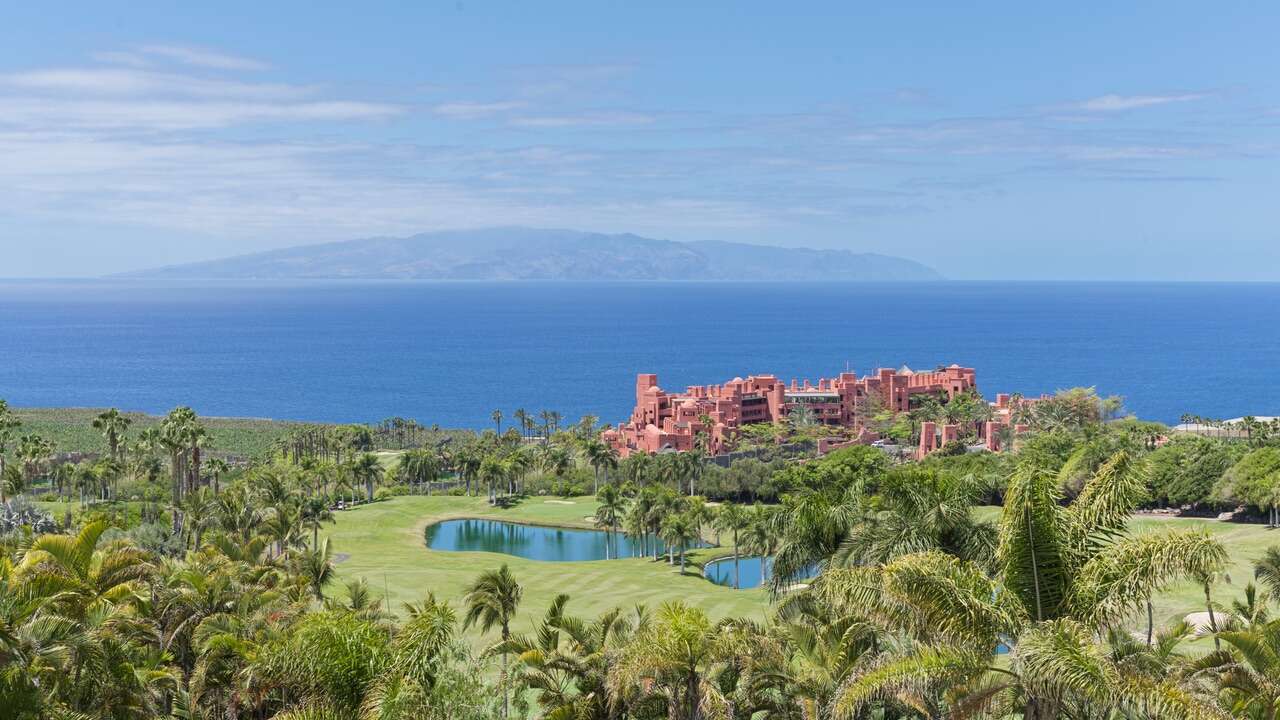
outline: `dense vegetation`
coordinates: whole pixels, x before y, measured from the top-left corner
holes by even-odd
[[[1114,419],[1095,395],[1075,393],[1043,406],[1013,454],[941,453],[920,463],[903,463],[877,448],[854,446],[815,460],[770,455],[718,468],[697,452],[616,459],[591,418],[565,428],[552,412],[505,427],[500,412],[486,433],[454,433],[393,421],[377,426],[298,426],[278,437],[261,459],[239,468],[208,454],[220,442],[216,426],[184,407],[146,425],[109,409],[86,419],[104,452],[82,462],[55,462],[54,445],[0,403],[0,471],[8,500],[0,520],[0,713],[14,718],[487,718],[525,716],[593,719],[1021,717],[1027,718],[1272,717],[1280,702],[1280,620],[1271,620],[1272,597],[1280,590],[1280,548],[1262,559],[1241,603],[1225,608],[1214,596],[1230,550],[1207,532],[1176,528],[1135,534],[1129,530],[1133,510],[1161,504],[1244,504],[1266,514],[1280,496],[1280,450],[1264,432],[1229,438],[1176,437],[1165,443],[1161,427]],[[710,617],[682,601],[576,616],[573,597],[558,597],[547,607],[526,607],[519,577],[505,566],[480,569],[462,600],[454,605],[430,593],[403,607],[385,607],[377,591],[358,578],[338,588],[335,549],[320,534],[338,506],[373,502],[396,494],[485,493],[495,507],[535,494],[583,491],[597,495],[594,523],[609,532],[662,537],[671,549],[654,560],[684,574],[686,550],[699,539],[723,542],[737,553],[773,555],[772,608],[766,621]],[[1203,586],[1207,627],[1156,624],[1151,599],[1176,581]],[[29,505],[30,496],[66,500],[67,516],[54,518]],[[532,633],[513,630],[516,613],[540,615]],[[978,510],[986,502],[1003,505],[997,516]]]

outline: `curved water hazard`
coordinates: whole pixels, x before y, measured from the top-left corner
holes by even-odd
[[[749,589],[759,587],[773,578],[773,568],[774,560],[772,556],[765,558],[758,556],[738,556],[737,561],[738,582],[737,589]],[[713,583],[730,588],[734,588],[734,556],[727,556],[707,562],[704,566],[703,575]],[[819,568],[815,565],[807,568],[800,574],[800,578],[811,578],[817,574]]]
[[[742,556],[737,558],[738,589],[746,589],[760,587],[765,579],[763,572],[772,571],[773,557],[763,558],[759,556]],[[734,588],[735,565],[734,558],[730,556],[709,562],[704,565],[703,575],[714,584]]]
[[[428,548],[441,551],[464,551],[502,553],[532,560],[554,562],[588,561],[630,557],[651,556],[656,542],[659,553],[665,552],[665,546],[651,536],[643,539],[597,530],[519,524],[504,521],[472,518],[441,521],[428,526],[425,531],[425,540]]]

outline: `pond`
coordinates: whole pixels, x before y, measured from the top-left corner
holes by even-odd
[[[762,558],[758,556],[743,556],[738,558],[738,589],[744,589],[760,587],[763,581],[762,570]],[[732,556],[707,563],[704,567],[704,576],[716,584],[728,587],[734,587],[734,580],[735,564]],[[763,563],[763,568],[767,571],[772,570],[773,558],[769,556]]]
[[[621,533],[614,534],[599,530],[527,525],[495,520],[479,519],[458,519],[439,522],[427,527],[425,533],[426,546],[433,550],[448,551],[476,551],[508,554],[531,560],[556,562],[601,560],[620,557],[637,557],[642,555],[645,547],[652,555],[655,538],[629,538]],[[665,546],[658,542],[659,552],[665,552]]]

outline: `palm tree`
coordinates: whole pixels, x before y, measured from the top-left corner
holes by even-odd
[[[989,564],[995,553],[997,531],[994,523],[978,520],[973,516],[973,509],[987,493],[988,486],[982,479],[972,475],[957,476],[941,473],[932,468],[909,467],[892,469],[879,481],[876,496],[866,505],[874,505],[860,514],[832,561],[836,565],[881,564],[901,555],[936,549],[985,566]]]
[[[18,576],[28,582],[41,584],[45,587],[58,587],[59,591],[52,603],[69,617],[83,618],[86,613],[127,601],[141,588],[141,582],[154,570],[147,553],[126,543],[116,542],[99,548],[99,540],[109,527],[106,521],[95,521],[85,525],[76,536],[42,535],[33,541],[16,570]]]
[[[1272,546],[1267,548],[1262,557],[1254,562],[1254,577],[1268,589],[1272,597],[1280,597],[1280,546]]]
[[[696,525],[686,513],[677,513],[668,516],[663,522],[661,532],[663,540],[667,543],[669,552],[674,547],[678,545],[679,549],[680,569],[681,574],[685,574],[686,566],[686,551],[689,541],[695,541],[700,537]]]
[[[1239,629],[1221,632],[1218,636],[1230,648],[1217,650],[1192,663],[1188,673],[1212,674],[1225,705],[1232,710],[1232,717],[1274,719],[1280,706],[1280,620],[1273,620]]]
[[[432,692],[438,685],[454,653],[456,615],[449,606],[429,595],[423,603],[407,606],[410,617],[398,630],[389,647],[386,668],[380,673],[367,692],[361,705],[360,717],[390,720],[415,720],[419,718],[452,718],[451,708],[441,706]]]
[[[734,589],[740,588],[739,573],[739,558],[741,554],[739,544],[739,532],[747,527],[748,519],[747,515],[739,505],[731,502],[726,502],[720,507],[715,520],[715,527],[720,531],[731,533],[734,547]]]
[[[1026,450],[1009,482],[991,576],[979,565],[936,550],[903,555],[881,566],[826,570],[814,584],[814,597],[840,611],[874,617],[921,643],[916,649],[846,682],[832,704],[836,714],[850,715],[912,683],[941,682],[963,691],[956,700],[988,708],[1020,703],[1025,720],[1055,719],[1077,703],[1106,708],[1163,714],[1175,708],[1203,709],[1200,703],[1174,687],[1173,680],[1154,681],[1124,676],[1096,651],[1095,638],[1143,608],[1153,594],[1177,579],[1194,578],[1221,568],[1227,557],[1224,546],[1204,531],[1169,531],[1133,536],[1127,535],[1128,516],[1146,492],[1141,466],[1123,450],[1113,455],[1084,487],[1072,505],[1060,506],[1057,479],[1050,458]],[[992,661],[1000,643],[1009,647],[1009,666],[997,669]],[[983,681],[993,672],[999,680]]]
[[[365,488],[366,502],[372,502],[374,498],[374,486],[378,480],[382,478],[384,472],[376,454],[366,452],[356,457],[350,464],[350,472],[356,484],[363,483]]]
[[[570,597],[562,593],[554,599],[540,622],[529,636],[519,635],[493,649],[497,652],[506,652],[516,657],[515,684],[519,689],[535,693],[543,717],[589,720],[607,720],[618,717],[618,708],[611,705],[606,687],[611,660],[625,645],[633,629],[645,622],[646,612],[640,605],[630,618],[617,608],[607,611],[597,619],[589,620],[568,615],[565,610]]]
[[[132,421],[114,407],[96,416],[92,422],[92,427],[100,431],[107,443],[111,457],[117,460],[123,460],[122,447],[125,433]]]
[[[769,580],[769,565],[778,545],[777,526],[773,510],[757,503],[746,517],[745,526],[746,533],[743,537],[743,545],[746,551],[761,558],[761,574],[762,584],[767,584]]]
[[[604,528],[609,532],[609,537],[614,538],[616,548],[616,535],[619,524],[625,510],[626,500],[614,485],[606,485],[597,495],[598,505],[594,515],[596,526]],[[608,556],[608,542],[606,542],[606,560]]]
[[[430,495],[430,483],[434,482],[439,476],[439,463],[436,454],[427,450],[411,450],[401,456],[397,466],[397,477],[413,486],[420,488],[425,485],[427,489],[427,494]]]
[[[504,460],[496,455],[491,454],[485,456],[479,465],[478,478],[488,486],[489,500],[490,505],[496,505],[498,501],[498,489],[504,486],[510,474],[510,467]]]
[[[494,421],[497,435],[501,436],[501,425],[503,417],[503,412],[499,409],[494,409],[491,414],[491,419]]]
[[[609,471],[618,467],[618,457],[616,449],[597,438],[593,438],[586,443],[584,450],[587,460],[593,469],[595,482],[594,493],[599,494],[600,482],[602,471],[607,482]]]
[[[324,600],[323,590],[326,586],[332,582],[336,575],[333,563],[333,554],[331,550],[329,537],[324,543],[298,554],[296,562],[296,571],[299,577],[304,578],[316,600]]]
[[[198,550],[201,546],[204,532],[215,526],[217,505],[215,496],[206,488],[201,488],[183,498],[180,504],[184,517],[184,532],[189,539],[191,549]]]
[[[647,698],[660,698],[666,705],[666,716],[671,720],[702,720],[712,689],[709,677],[725,653],[722,637],[722,628],[710,622],[704,612],[678,601],[664,603],[648,622],[641,625],[609,671],[607,684],[613,702],[640,702]]]
[[[224,459],[217,457],[209,458],[205,463],[205,469],[211,479],[212,491],[216,496],[220,491],[220,478],[224,476],[230,471],[230,467]]]
[[[510,623],[521,601],[523,589],[516,581],[507,565],[503,564],[499,570],[482,573],[469,587],[464,597],[466,608],[463,629],[478,625],[482,633],[488,633],[495,625],[501,628],[501,643],[505,644],[511,640]],[[503,718],[508,717],[507,654],[504,650],[502,657],[501,681],[503,696]]]
[[[53,456],[54,446],[52,442],[34,434],[29,434],[20,437],[16,454],[21,464],[25,485],[29,487],[43,473],[47,463]]]
[[[14,432],[21,424],[13,413],[5,399],[0,399],[0,477],[3,477],[5,468],[5,454],[14,436]]]
[[[301,520],[304,526],[312,531],[313,535],[311,547],[314,551],[318,546],[318,532],[323,523],[334,523],[335,519],[324,498],[316,496],[309,496],[301,503]]]
[[[514,419],[521,429],[522,435],[527,437],[531,422],[531,418],[528,412],[523,408],[519,408],[514,411],[513,416]]]

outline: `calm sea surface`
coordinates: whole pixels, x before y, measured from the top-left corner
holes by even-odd
[[[202,414],[332,421],[375,421],[395,414],[445,426],[485,427],[492,409],[559,410],[567,419],[590,413],[615,422],[630,413],[636,372],[657,372],[665,388],[716,382],[754,373],[813,379],[849,368],[864,374],[879,366],[927,368],[952,362],[975,367],[982,391],[1035,394],[1083,384],[1126,397],[1128,408],[1146,418],[1175,422],[1186,411],[1207,416],[1280,415],[1280,284],[1014,284],[952,283],[864,286],[833,284],[234,283],[189,285],[153,282],[0,282],[0,397],[17,406],[110,406],[158,413],[186,403]]]

